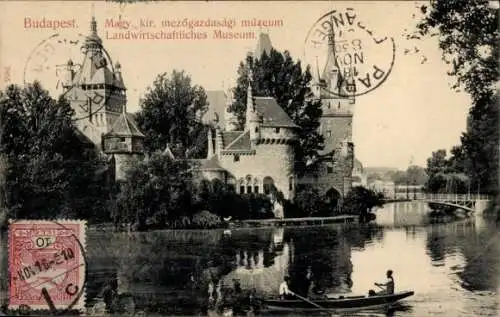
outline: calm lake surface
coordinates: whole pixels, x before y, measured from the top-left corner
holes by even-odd
[[[337,225],[313,227],[247,229],[231,230],[230,234],[221,230],[194,231],[164,231],[133,234],[115,233],[93,229],[88,231],[87,244],[88,271],[87,300],[89,307],[102,306],[105,289],[113,288],[122,295],[122,300],[127,310],[147,311],[148,315],[201,314],[207,303],[207,285],[209,278],[222,279],[225,285],[232,286],[233,280],[238,278],[244,290],[255,288],[260,296],[276,296],[279,285],[285,275],[292,276],[292,286],[308,266],[312,267],[314,281],[329,293],[366,294],[369,289],[375,289],[374,281],[383,281],[387,268],[394,271],[396,290],[414,290],[416,295],[405,300],[391,316],[500,316],[500,235],[498,225],[477,215],[462,219],[433,220],[427,216],[428,211],[425,202],[388,204],[377,212],[377,222],[366,226],[352,225]],[[384,312],[371,311],[356,313],[347,316],[385,316]],[[6,250],[3,250],[2,273],[4,278]]]

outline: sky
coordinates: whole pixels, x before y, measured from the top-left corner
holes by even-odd
[[[24,80],[40,79],[45,88],[55,95],[58,91],[56,70],[70,58],[77,64],[83,58],[78,45],[55,43],[59,39],[81,39],[78,34],[89,34],[92,11],[96,19],[99,34],[114,63],[120,61],[128,99],[127,111],[132,112],[139,110],[139,100],[158,74],[165,72],[170,73],[173,69],[184,70],[191,76],[193,84],[201,85],[207,90],[225,90],[234,86],[239,62],[244,59],[247,52],[255,49],[259,32],[268,32],[274,48],[281,51],[288,50],[295,59],[311,63],[315,63],[305,44],[308,32],[318,19],[331,10],[342,12],[351,7],[357,18],[377,34],[393,38],[396,46],[394,65],[391,72],[383,84],[365,95],[356,98],[353,123],[353,139],[356,157],[366,166],[375,167],[383,166],[404,169],[411,163],[424,166],[432,151],[442,148],[448,149],[459,143],[460,136],[465,127],[470,100],[468,94],[450,89],[454,79],[446,74],[450,67],[442,61],[436,37],[418,41],[410,41],[404,36],[405,30],[413,30],[417,21],[413,15],[419,15],[414,1],[296,2],[179,2],[139,3],[122,5],[108,2],[85,2],[30,1],[26,2],[0,2],[0,48],[0,88],[9,83],[23,84]],[[127,30],[104,25],[106,20],[131,21],[131,32],[190,31],[189,28],[162,26],[161,21],[176,21],[185,19],[234,21],[235,27],[196,27],[192,31],[208,33],[207,39],[159,39],[149,40],[112,38],[118,33],[124,34]],[[213,32],[217,29],[229,32],[253,32],[257,38],[241,39],[214,39]],[[34,28],[34,20],[58,20],[65,28]],[[242,26],[243,21],[255,19],[273,21],[269,27]],[[33,66],[42,64],[42,72],[35,72]],[[148,20],[155,24],[148,27]],[[417,45],[419,52],[414,52]]]

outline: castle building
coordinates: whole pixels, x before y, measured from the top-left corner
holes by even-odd
[[[206,159],[199,161],[198,171],[208,180],[218,179],[234,185],[238,193],[269,193],[270,185],[274,185],[286,199],[293,199],[297,185],[310,186],[319,190],[321,194],[327,194],[338,201],[351,189],[354,163],[354,148],[352,140],[352,124],[354,99],[351,92],[353,87],[342,75],[335,59],[333,37],[331,37],[328,49],[328,59],[322,74],[312,88],[315,98],[321,102],[323,113],[321,118],[319,132],[325,137],[325,146],[314,172],[309,172],[299,178],[294,166],[295,155],[293,148],[298,127],[272,97],[254,97],[250,83],[247,94],[246,122],[244,131],[235,131],[236,117],[228,110],[232,102],[230,92],[226,97],[226,104],[222,126],[219,119],[214,131],[210,130],[208,134],[208,155]],[[260,34],[256,50],[257,57],[265,52],[268,54],[272,48],[269,36]],[[221,109],[221,100],[215,104],[209,104],[210,109]]]
[[[62,82],[63,89],[63,95],[68,101],[74,111],[74,122],[79,132],[99,149],[102,155],[106,155],[114,167],[114,173],[117,180],[123,179],[126,168],[138,160],[143,159],[144,147],[144,136],[139,129],[131,114],[126,112],[126,91],[121,72],[121,67],[119,63],[113,64],[109,55],[102,45],[102,40],[97,33],[97,24],[93,16],[91,22],[90,34],[86,37],[82,47],[83,58],[81,64],[75,65],[72,60],[68,61],[65,68],[64,78]]]
[[[236,131],[233,117],[226,118],[226,126],[222,128],[217,121],[214,130],[210,129],[208,133],[208,153],[206,159],[198,161],[199,165],[197,169],[206,180],[218,179],[226,183],[233,185],[238,193],[243,194],[257,193],[270,195],[274,189],[282,192],[285,199],[294,199],[296,178],[294,168],[294,144],[297,140],[296,131],[298,127],[278,104],[274,98],[268,97],[254,97],[252,89],[252,80],[250,80],[247,92],[245,127],[243,131]]]

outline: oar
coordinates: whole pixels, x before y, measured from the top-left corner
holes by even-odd
[[[306,298],[303,297],[291,291],[289,291],[291,294],[308,303],[320,309],[329,313],[330,313],[330,311],[323,307],[319,305],[318,304],[311,301]]]

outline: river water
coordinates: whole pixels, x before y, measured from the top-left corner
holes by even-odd
[[[211,279],[221,279],[224,285],[231,285],[237,278],[244,289],[255,289],[260,296],[274,297],[285,274],[292,277],[292,288],[310,265],[312,269],[314,282],[328,293],[366,294],[369,289],[375,289],[374,281],[383,281],[386,269],[394,270],[396,290],[413,290],[415,295],[403,301],[391,316],[500,316],[500,235],[498,225],[478,215],[463,218],[443,219],[430,219],[425,202],[391,203],[377,211],[377,222],[367,225],[334,225],[313,227],[240,229],[229,232],[221,230],[201,230],[163,231],[133,234],[117,233],[94,229],[89,230],[87,240],[88,273],[87,278],[87,300],[90,311],[102,306],[105,289],[112,288],[121,294],[122,306],[131,311],[147,311],[148,315],[202,314],[207,304],[207,282]],[[366,311],[348,315],[353,316],[385,316],[386,312]]]

